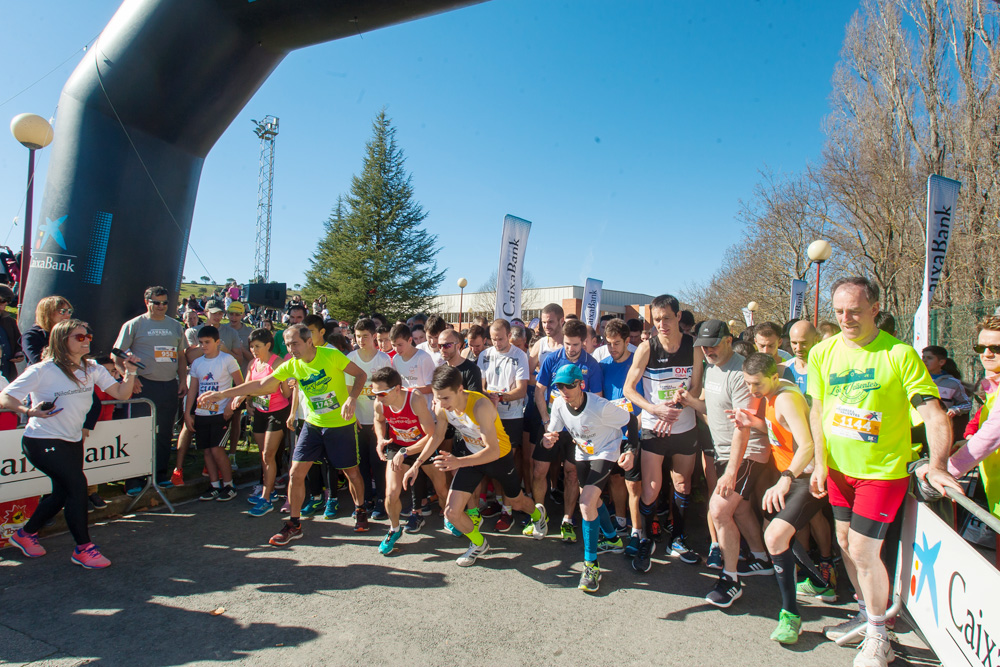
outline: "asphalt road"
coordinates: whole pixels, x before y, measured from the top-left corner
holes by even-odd
[[[354,534],[350,518],[304,520],[305,537],[286,548],[267,547],[265,540],[281,526],[277,511],[259,519],[248,516],[245,489],[233,503],[187,503],[175,513],[145,512],[92,527],[92,537],[114,563],[107,571],[86,571],[70,563],[71,538],[66,533],[41,540],[50,553],[30,562],[15,550],[0,551],[0,663],[43,665],[87,664],[145,666],[218,663],[324,665],[628,665],[851,666],[855,650],[838,647],[821,636],[822,627],[848,617],[851,606],[803,604],[804,632],[798,644],[787,649],[768,640],[780,605],[773,577],[747,578],[743,597],[728,610],[718,610],[702,600],[716,579],[711,571],[656,554],[651,572],[637,575],[623,556],[605,555],[601,562],[605,572],[598,595],[587,595],[576,589],[582,560],[582,545],[565,545],[552,536],[539,543],[518,534],[486,534],[492,552],[469,569],[453,563],[468,543],[443,532],[437,515],[419,535],[401,537],[397,553],[385,558],[376,551],[386,525],[373,522],[371,533]],[[909,645],[894,665],[938,664],[912,633],[899,630],[900,641]],[[697,534],[691,546],[705,547]]]

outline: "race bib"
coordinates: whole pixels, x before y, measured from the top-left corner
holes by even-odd
[[[839,436],[868,443],[877,443],[881,422],[882,413],[862,410],[845,406],[837,406],[832,416],[831,432]]]
[[[328,413],[340,408],[340,404],[334,392],[330,392],[323,394],[309,397],[313,412],[318,415]]]
[[[173,346],[154,346],[154,360],[158,363],[176,363],[177,359],[177,348]]]
[[[374,391],[371,384],[367,384],[362,388],[361,396],[368,397],[370,401],[375,399]]]
[[[622,398],[611,401],[611,403],[620,408],[631,414],[634,413],[634,407],[631,401],[624,397]]]
[[[270,405],[271,395],[267,395],[263,396],[257,396],[253,397],[252,401],[254,406],[258,409],[265,412],[269,411]]]

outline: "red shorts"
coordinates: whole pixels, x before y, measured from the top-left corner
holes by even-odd
[[[909,477],[891,480],[881,480],[859,479],[845,475],[839,471],[830,468],[827,483],[829,501],[834,508],[840,507],[849,508],[853,514],[881,523],[891,523],[904,500],[909,486]]]

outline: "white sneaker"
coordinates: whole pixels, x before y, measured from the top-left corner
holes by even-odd
[[[546,536],[547,532],[547,515],[545,507],[539,503],[534,506],[540,511],[540,519],[532,523],[532,531],[530,535],[533,539],[540,540]]]
[[[483,544],[477,547],[476,545],[471,545],[464,554],[457,559],[457,564],[462,567],[467,567],[472,565],[476,562],[477,558],[486,554],[488,550],[488,543],[484,540]]]
[[[895,659],[894,652],[888,640],[880,635],[876,634],[871,636],[866,636],[859,652],[855,658],[854,663],[854,667],[885,667]]]

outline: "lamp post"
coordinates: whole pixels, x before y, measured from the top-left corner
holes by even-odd
[[[755,312],[758,308],[758,302],[752,301],[747,304],[747,310],[750,311],[750,326],[754,325],[754,319]]]
[[[820,289],[820,273],[821,265],[824,261],[828,260],[832,253],[832,246],[825,240],[820,239],[812,242],[808,247],[807,254],[810,260],[816,264],[816,279],[815,294],[814,317],[814,326],[818,326],[819,291]]]
[[[21,269],[19,279],[18,291],[19,303],[24,294],[30,263],[30,253],[32,234],[31,230],[33,213],[33,194],[34,154],[36,150],[43,148],[51,143],[53,136],[53,130],[48,121],[38,115],[25,113],[15,116],[11,122],[10,129],[15,139],[29,150],[28,172],[25,211]]]
[[[463,310],[463,306],[464,288],[469,284],[466,278],[462,277],[456,282],[460,289],[460,304],[459,313],[458,330],[461,331],[462,320]]]

